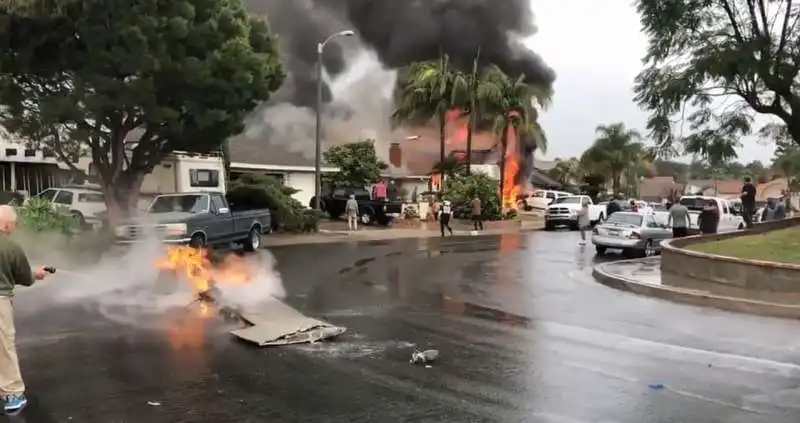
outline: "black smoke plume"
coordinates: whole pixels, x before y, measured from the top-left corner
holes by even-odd
[[[373,50],[386,68],[400,68],[413,62],[437,59],[442,53],[447,54],[455,65],[465,70],[471,69],[476,52],[481,49],[481,65],[494,64],[511,76],[525,75],[528,82],[551,87],[556,75],[538,55],[521,44],[523,38],[536,32],[529,0],[245,0],[249,10],[257,15],[265,13],[281,44],[282,59],[288,76],[285,85],[269,103],[289,103],[299,107],[315,108],[316,80],[315,68],[317,43],[336,32],[347,29],[355,30],[363,46],[351,40],[332,43],[326,47],[323,63],[330,78],[344,72],[349,50],[367,47]],[[330,90],[325,86],[323,96],[326,103],[331,100]],[[533,151],[523,140],[520,151]]]
[[[495,64],[512,77],[524,74],[529,82],[551,87],[556,75],[539,56],[521,44],[520,39],[536,32],[529,0],[299,0],[246,0],[249,10],[255,13],[266,13],[272,28],[280,37],[288,73],[292,76],[294,88],[293,95],[285,99],[297,105],[313,106],[316,93],[315,76],[316,44],[332,33],[345,29],[355,29],[362,41],[375,51],[383,64],[390,68],[400,68],[413,62],[437,59],[441,53],[447,54],[456,65],[464,69],[470,69],[477,50],[481,50],[481,64]],[[339,44],[333,43],[325,48],[324,62],[326,71],[334,77],[344,70],[344,53]]]

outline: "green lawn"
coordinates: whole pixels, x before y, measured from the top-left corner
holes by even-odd
[[[690,250],[726,256],[777,262],[794,263],[800,263],[800,226],[772,231],[766,233],[739,237],[713,242],[700,243],[687,246]]]

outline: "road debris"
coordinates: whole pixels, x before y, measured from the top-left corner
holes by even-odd
[[[420,352],[421,351],[413,351],[411,359],[409,362],[411,364],[423,364],[427,365],[435,361],[439,358],[439,351],[434,349],[431,349]]]

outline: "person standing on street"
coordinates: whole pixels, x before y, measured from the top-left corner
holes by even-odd
[[[345,209],[347,217],[348,223],[348,230],[352,232],[357,231],[358,227],[358,204],[354,194],[351,194],[347,200]]]
[[[445,235],[445,228],[452,237],[453,231],[450,226],[450,222],[452,214],[452,208],[450,200],[445,200],[442,205],[440,209],[440,215],[439,220],[440,224],[441,236],[444,237]]]
[[[753,217],[756,211],[756,199],[757,191],[749,176],[746,176],[744,180],[740,197],[742,204],[742,213],[745,224],[747,228],[753,228]]]
[[[483,230],[482,215],[482,204],[480,199],[476,194],[470,202],[471,213],[471,217],[473,222],[474,231]]]
[[[6,413],[15,413],[23,409],[27,403],[25,392],[25,386],[21,375],[15,343],[15,329],[12,299],[16,285],[31,286],[35,280],[43,280],[47,273],[43,267],[32,269],[22,248],[14,241],[9,236],[16,227],[17,216],[13,207],[3,204],[0,208],[0,342],[2,346],[0,350],[0,393],[4,401],[4,408]]]
[[[582,246],[586,244],[586,231],[590,225],[589,212],[589,200],[586,198],[584,198],[581,203],[581,207],[578,212],[578,223],[580,234],[581,239],[578,244]]]
[[[698,218],[698,225],[699,229],[702,234],[713,234],[717,233],[720,216],[716,201],[710,199],[705,205]]]
[[[684,205],[679,203],[674,203],[668,210],[668,217],[667,226],[671,226],[672,230],[673,238],[681,238],[687,236],[691,227],[691,222],[688,208]]]

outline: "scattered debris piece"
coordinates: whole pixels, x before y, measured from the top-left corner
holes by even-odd
[[[439,350],[431,349],[420,352],[421,351],[414,351],[411,358],[410,363],[413,364],[428,364],[433,362],[437,360],[439,356]]]
[[[146,403],[150,406],[161,406],[161,403],[159,402],[153,401],[149,401]]]
[[[665,388],[664,387],[664,385],[662,383],[658,382],[654,382],[649,384],[648,385],[649,388],[657,390]]]

